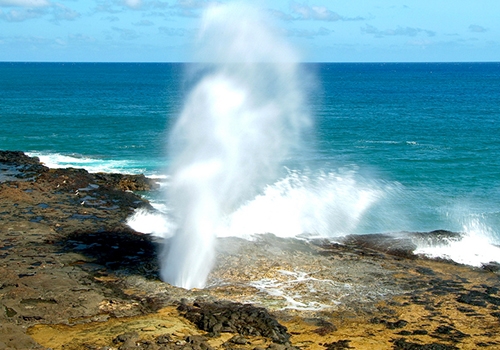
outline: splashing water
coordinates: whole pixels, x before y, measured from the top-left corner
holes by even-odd
[[[362,232],[377,232],[376,224],[380,221],[387,226],[387,216],[392,217],[395,211],[387,206],[396,195],[401,194],[401,189],[393,185],[382,182],[370,181],[357,177],[355,173],[296,170],[288,170],[288,174],[271,184],[267,184],[260,192],[222,215],[214,230],[217,237],[236,237],[252,240],[259,234],[271,233],[281,238],[296,237],[305,239],[335,237]],[[167,205],[155,205],[157,212],[139,209],[127,220],[127,224],[137,231],[169,239],[177,229],[170,215],[174,202]],[[389,210],[389,214],[385,217],[381,213],[367,222],[365,222],[370,210],[381,205],[380,210]],[[403,226],[399,219],[394,224],[396,228]]]
[[[249,239],[255,234],[270,233],[280,237],[297,237],[302,235],[309,237],[325,237],[338,236],[350,233],[358,226],[367,209],[386,195],[387,188],[359,182],[350,174],[326,173],[322,172],[290,171],[288,175],[271,185],[267,185],[261,194],[240,206],[233,214],[226,218],[225,225],[218,230],[218,236],[222,237],[235,235]]]
[[[213,264],[216,230],[224,216],[234,210],[242,203],[252,197],[268,183],[276,179],[280,164],[293,148],[299,145],[301,132],[309,125],[309,119],[304,110],[304,97],[299,83],[298,58],[293,49],[269,27],[260,12],[245,5],[230,4],[211,7],[204,13],[196,58],[207,63],[201,67],[202,77],[192,90],[170,137],[170,148],[173,161],[171,182],[167,194],[173,206],[173,216],[177,230],[164,252],[161,267],[161,278],[167,282],[186,288],[203,288]]]
[[[476,217],[468,219],[463,225],[463,237],[458,240],[452,240],[446,244],[423,246],[418,247],[415,253],[424,255],[435,258],[435,257],[450,259],[458,263],[479,267],[490,262],[498,262],[500,254],[500,246],[493,244],[495,233],[491,228]]]

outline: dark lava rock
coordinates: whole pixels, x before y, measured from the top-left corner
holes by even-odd
[[[491,316],[498,318],[498,319],[500,323],[500,312],[494,312],[490,314],[493,315]]]
[[[405,338],[395,339],[393,343],[394,344],[393,349],[396,350],[458,350],[459,348],[455,346],[439,343],[421,344],[409,342],[404,339]]]
[[[469,335],[462,332],[452,327],[446,325],[442,325],[438,327],[437,327],[432,336],[438,338],[449,340],[454,342],[458,342],[462,339],[466,337],[469,337]]]
[[[186,344],[190,344],[189,348],[193,349],[194,350],[213,350],[213,348],[211,347],[203,336],[191,335],[187,337],[186,338]],[[189,347],[184,346],[184,350]]]
[[[121,350],[137,349],[137,344],[140,338],[139,339],[139,334],[136,332],[130,332],[119,335],[114,340],[113,338],[113,343],[118,344],[122,343],[122,345],[118,348]]]
[[[404,330],[402,331],[401,331],[395,334],[404,335],[402,336],[407,336],[412,335],[412,332]]]
[[[408,238],[383,234],[366,234],[364,235],[350,235],[342,238],[341,243],[351,246],[368,249],[402,258],[415,258],[413,252],[416,248],[416,245]]]
[[[4,180],[23,180],[32,179],[42,172],[49,171],[47,167],[40,163],[39,158],[35,157],[30,157],[19,151],[4,151],[0,150],[0,180],[2,179],[2,175],[7,175]]]
[[[324,322],[319,328],[318,328],[312,331],[315,333],[321,336],[325,336],[334,332],[337,330],[337,327],[333,324],[329,322],[325,321]]]
[[[249,343],[248,339],[245,338],[245,337],[238,335],[237,335],[233,337],[228,341],[234,344],[241,345],[245,345]]]
[[[416,268],[416,272],[417,272],[424,275],[430,276],[434,276],[435,274],[435,273],[432,269],[424,267],[418,267]]]
[[[168,344],[172,342],[172,339],[170,334],[165,334],[158,336],[156,339],[156,343],[160,345],[163,344]]]
[[[126,267],[130,270],[139,269],[145,264],[149,264],[149,268],[156,273],[158,269],[156,253],[158,249],[157,245],[152,241],[151,236],[137,233],[131,230],[127,231],[122,230],[118,231],[109,231],[88,233],[84,232],[77,232],[67,235],[63,244],[65,248],[73,251],[76,250],[88,256],[93,258],[95,263],[106,266],[112,270],[120,269]]]
[[[125,333],[118,335],[115,339],[114,337],[113,343],[117,344],[118,343],[122,343],[128,341],[129,339],[138,340],[139,338],[139,336],[137,332],[127,332],[129,333]]]
[[[271,343],[267,348],[267,350],[299,350],[299,348],[292,346],[289,344],[283,344]],[[259,349],[257,348],[253,349],[255,350]]]
[[[121,191],[147,191],[154,190],[159,188],[159,184],[155,181],[146,177],[142,174],[136,175],[129,174],[101,173],[92,174],[83,169],[76,169],[72,168],[62,169],[49,169],[41,163],[38,157],[30,157],[19,151],[0,151],[0,165],[13,167],[19,172],[13,176],[19,179],[34,177],[46,172],[51,172],[50,178],[59,178],[65,176],[65,181],[59,184],[62,189],[67,188],[74,189],[87,187],[89,183],[92,183],[107,187],[109,189],[113,189]]]
[[[350,349],[354,348],[349,346],[350,340],[341,340],[327,344],[324,345],[327,350],[335,350]]]
[[[385,325],[387,329],[396,329],[405,327],[408,323],[407,321],[403,320],[398,320],[394,322],[392,322],[382,319],[376,317],[371,320],[371,323],[376,324],[380,324]]]
[[[470,305],[476,306],[485,307],[489,304],[494,304],[492,305],[500,306],[500,298],[492,296],[486,292],[476,291],[478,290],[472,290],[465,294],[462,294],[457,297],[457,301],[463,303]]]
[[[483,269],[490,272],[499,272],[500,270],[500,264],[496,262],[489,262],[491,263],[484,264],[482,265],[482,269]]]
[[[110,187],[120,190],[125,191],[149,191],[154,190],[159,188],[159,184],[155,181],[146,177],[142,174],[136,175],[123,174],[107,173],[96,173],[95,176],[97,184],[103,184]]]
[[[222,332],[234,332],[244,336],[261,336],[269,338],[274,342],[283,344],[288,342],[290,338],[287,328],[277,322],[269,313],[266,309],[247,304],[228,302],[209,302],[197,301],[192,306],[184,304],[180,305],[178,309],[183,313],[183,316],[198,326],[199,329],[209,332],[212,336],[217,336]]]
[[[491,348],[498,347],[500,344],[496,342],[479,342],[475,344],[479,347],[487,347]]]
[[[325,336],[334,332],[337,330],[337,327],[333,324],[321,318],[308,318],[303,320],[305,321],[305,322],[319,328],[314,329],[313,332],[321,336]]]
[[[432,246],[445,244],[454,241],[460,240],[463,235],[459,233],[446,230],[435,230],[428,232],[416,232],[408,233],[409,236],[420,245],[430,245]]]
[[[430,286],[427,290],[435,295],[442,295],[457,294],[464,291],[465,289],[462,283],[458,281],[450,280],[446,280],[438,278],[433,278],[429,280]]]
[[[3,163],[13,165],[35,165],[40,164],[39,158],[37,157],[30,157],[24,154],[23,152],[19,151],[6,151],[0,150],[0,163]]]

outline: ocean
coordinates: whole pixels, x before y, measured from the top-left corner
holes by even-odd
[[[453,259],[458,262],[477,266],[490,261],[500,262],[500,77],[500,63],[309,63],[300,65],[303,76],[301,88],[305,91],[304,113],[310,115],[312,123],[303,134],[300,143],[288,153],[273,180],[255,189],[254,195],[225,210],[222,222],[215,229],[219,236],[238,236],[251,239],[255,233],[272,233],[282,237],[337,237],[349,234],[424,232],[440,229],[463,233],[463,239],[438,246],[418,247],[419,253]],[[93,172],[141,173],[158,179],[164,189],[169,187],[171,162],[169,136],[184,107],[190,91],[203,74],[191,64],[169,63],[20,63],[0,62],[0,150],[20,150],[39,158],[49,167],[81,167]],[[139,231],[167,236],[176,228],[169,220],[172,204],[165,192],[146,194],[160,213],[138,213],[130,222]]]

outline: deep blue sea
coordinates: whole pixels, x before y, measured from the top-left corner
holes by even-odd
[[[412,231],[450,230],[465,233],[464,239],[447,247],[422,247],[422,252],[431,255],[448,256],[458,261],[477,265],[481,262],[499,260],[500,226],[500,63],[325,63],[302,65],[307,109],[313,122],[300,148],[295,150],[283,164],[281,176],[231,213],[223,235],[246,235],[269,232],[282,236],[298,236],[305,234],[333,237],[348,234]],[[19,150],[38,156],[50,167],[82,167],[92,171],[144,173],[168,186],[168,136],[184,105],[195,78],[189,74],[190,65],[165,63],[15,63],[1,62],[0,67],[0,149]],[[152,197],[159,209],[168,207],[168,198]]]

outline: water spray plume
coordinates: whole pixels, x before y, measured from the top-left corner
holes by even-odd
[[[173,216],[178,230],[166,246],[162,256],[161,277],[167,282],[187,289],[204,287],[214,262],[216,230],[222,220],[276,179],[283,160],[293,148],[299,146],[301,133],[309,124],[309,119],[304,110],[304,97],[299,78],[298,56],[290,46],[268,25],[264,15],[254,8],[239,3],[209,7],[204,13],[195,58],[201,62],[199,71],[203,74],[188,96],[184,108],[171,133],[169,143],[172,161],[170,186],[167,194],[173,206]]]

